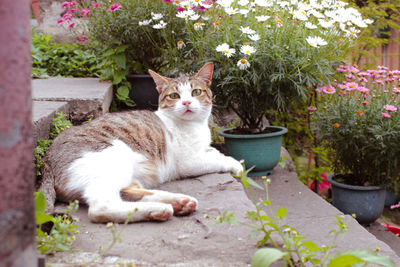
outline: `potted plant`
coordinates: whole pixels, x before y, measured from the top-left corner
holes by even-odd
[[[229,129],[221,133],[227,142],[233,135],[242,134],[254,141],[256,137],[267,135],[271,132],[275,136],[284,134],[286,129],[274,127],[265,127],[264,118],[269,119],[267,111],[272,109],[284,113],[293,102],[302,103],[314,85],[327,82],[334,71],[332,65],[342,59],[360,27],[366,27],[368,21],[363,20],[357,10],[347,7],[344,2],[336,1],[337,5],[332,5],[327,1],[311,4],[307,2],[288,1],[242,0],[194,1],[165,1],[167,5],[174,5],[177,9],[176,17],[182,18],[182,27],[186,29],[187,35],[168,43],[170,52],[164,55],[168,61],[170,55],[179,59],[175,66],[188,70],[209,61],[213,62],[215,66],[212,90],[215,97],[215,107],[233,110],[241,120],[239,129]],[[259,169],[260,165],[245,159],[247,167],[254,165],[257,175],[272,172],[271,167],[265,170]],[[272,153],[263,145],[255,144],[250,152],[259,158],[262,153],[255,152],[254,148],[260,148],[267,153]],[[277,156],[273,157],[279,159],[280,145],[278,145]],[[233,156],[243,160],[243,154]],[[233,150],[228,147],[231,154]]]
[[[170,66],[169,62],[163,61],[162,56],[167,50],[163,34],[166,33],[158,29],[164,27],[170,38],[181,38],[184,32],[180,25],[180,20],[175,17],[176,9],[172,6],[166,5],[160,0],[151,0],[147,1],[137,0],[122,0],[102,1],[91,0],[87,1],[66,1],[61,4],[66,11],[58,23],[63,24],[73,32],[80,24],[80,31],[75,33],[79,42],[83,43],[95,49],[103,60],[103,78],[113,81],[114,85],[119,85],[115,96],[129,105],[133,105],[132,99],[138,109],[157,109],[158,103],[158,96],[153,79],[148,73],[149,69],[167,75]],[[140,26],[152,23],[152,27],[146,28]]]
[[[391,71],[384,67],[379,67],[375,70],[360,71],[355,66],[340,66],[337,70],[344,75],[345,79],[317,89],[322,102],[319,106],[310,108],[313,112],[313,122],[323,142],[334,151],[333,166],[334,175],[328,179],[332,185],[333,204],[343,212],[349,214],[355,214],[358,221],[362,223],[369,223],[375,221],[382,213],[385,200],[385,187],[396,191],[396,187],[400,176],[400,149],[398,145],[400,141],[400,90],[399,85],[400,71]],[[354,190],[361,190],[359,197]]]

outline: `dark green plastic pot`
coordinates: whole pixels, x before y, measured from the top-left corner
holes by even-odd
[[[244,160],[247,169],[255,165],[255,167],[249,176],[260,176],[272,174],[274,168],[278,163],[280,159],[280,154],[282,142],[282,136],[287,132],[286,128],[278,126],[267,126],[266,128],[275,130],[276,132],[260,134],[249,134],[243,135],[227,133],[234,128],[232,128],[221,131],[218,133],[224,137],[226,147],[229,155],[238,160]]]
[[[384,187],[378,186],[356,186],[340,183],[332,179],[332,176],[327,179],[331,184],[333,203],[333,205],[345,214],[355,214],[358,222],[362,224],[370,224],[380,217],[383,213],[386,195],[386,191]]]

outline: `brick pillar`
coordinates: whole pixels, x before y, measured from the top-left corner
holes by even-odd
[[[33,197],[35,177],[34,176],[32,151],[33,147],[31,109],[31,80],[30,76],[31,68],[30,43],[31,34],[30,25],[30,0],[1,0],[0,9],[0,266],[21,267],[37,266],[37,261],[35,241],[35,230]]]

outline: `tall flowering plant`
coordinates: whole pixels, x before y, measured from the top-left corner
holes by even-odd
[[[318,88],[317,92],[321,101],[317,107],[311,105],[308,109],[312,112],[313,123],[324,143],[335,151],[334,162],[334,173],[352,174],[351,179],[344,182],[356,185],[389,185],[396,184],[400,175],[400,117],[400,71],[386,68],[381,66],[374,70],[361,71],[353,66],[341,66],[336,70],[343,75],[343,80]]]
[[[164,0],[165,4],[175,6],[177,12],[174,16],[180,18],[187,35],[168,43],[169,52],[165,56],[173,55],[174,59],[169,58],[168,62],[175,62],[179,68],[193,69],[193,63],[202,64],[207,61],[214,61],[215,69],[213,91],[217,105],[230,108],[240,117],[243,125],[249,128],[261,130],[261,123],[268,109],[285,111],[292,101],[301,101],[305,99],[310,89],[316,84],[327,82],[333,73],[332,65],[341,60],[361,29],[366,27],[371,21],[362,19],[360,14],[356,9],[349,7],[343,1],[329,0],[282,1],[266,0],[188,0],[180,1]],[[155,23],[141,24],[151,30]]]

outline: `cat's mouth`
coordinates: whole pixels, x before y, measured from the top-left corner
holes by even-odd
[[[185,114],[189,114],[193,113],[193,111],[189,109],[188,109],[183,113]]]

